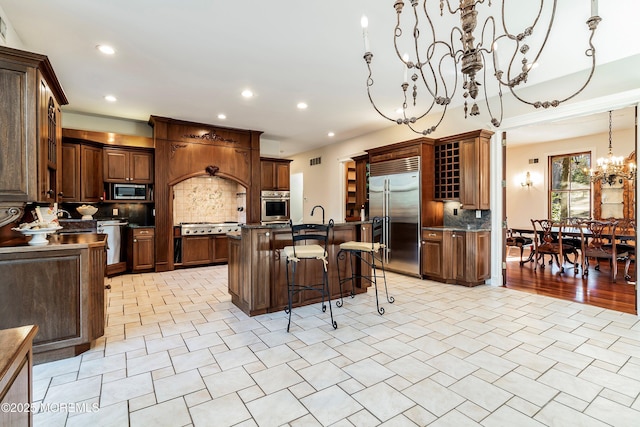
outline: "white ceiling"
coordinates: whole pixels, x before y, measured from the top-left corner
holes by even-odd
[[[393,1],[347,0],[184,0],[0,0],[0,14],[10,24],[7,45],[47,54],[70,102],[63,110],[144,121],[154,115],[231,127],[264,131],[263,139],[276,143],[282,155],[288,156],[324,145],[360,136],[390,126],[369,105],[365,88],[366,71],[360,19],[363,14],[369,16],[371,49],[374,54],[374,76],[397,75],[399,81],[402,68],[390,55],[395,17]],[[599,15],[604,17],[594,39],[600,64],[615,64],[593,81],[594,86],[624,88],[629,75],[640,74],[624,66],[624,58],[640,56],[635,30],[640,4],[637,0],[600,1]],[[581,56],[586,46],[586,20],[589,15],[589,0],[564,0],[558,5],[557,32],[563,46],[574,45]],[[554,49],[551,41],[548,50],[554,55],[546,61],[554,67],[541,73],[536,83],[568,75],[585,68],[585,61],[567,60],[567,50]],[[569,132],[590,132],[588,125],[594,126],[596,133],[607,131],[606,116],[600,120],[583,120]],[[509,141],[544,140],[531,126],[526,132],[511,132]],[[114,57],[101,56],[94,47],[102,43],[112,44],[118,52]],[[391,110],[399,101],[382,91],[380,95]],[[257,95],[252,99],[243,99],[239,92],[250,87]],[[116,95],[118,102],[110,105],[102,98],[108,94]],[[310,107],[302,112],[295,107],[301,100]],[[493,1],[494,15],[499,10],[500,2]],[[224,121],[217,119],[219,112],[227,115]],[[404,14],[410,13],[410,4],[407,0]],[[329,130],[337,133],[333,139],[327,136]],[[587,93],[603,93],[594,88]]]

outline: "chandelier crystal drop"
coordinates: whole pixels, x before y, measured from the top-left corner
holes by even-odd
[[[386,114],[373,100],[372,88],[374,84],[372,66],[373,55],[368,36],[368,18],[362,17],[365,52],[364,57],[368,70],[366,83],[369,100],[374,109],[384,118],[393,122],[406,125],[414,132],[424,135],[433,133],[443,120],[447,110],[458,90],[462,91],[465,118],[482,114],[477,102],[483,97],[492,126],[499,127],[503,117],[502,87],[506,87],[518,101],[539,108],[555,107],[581,93],[592,79],[596,63],[595,47],[591,42],[601,19],[598,15],[598,0],[591,0],[591,16],[587,21],[588,47],[583,54],[590,60],[590,71],[584,82],[572,93],[562,98],[549,100],[528,100],[515,91],[525,85],[530,74],[537,66],[543,50],[547,44],[556,14],[557,0],[539,0],[538,13],[532,13],[528,24],[518,32],[510,32],[515,25],[508,21],[505,11],[507,3],[511,3],[512,10],[518,10],[520,20],[526,12],[523,0],[514,3],[509,0],[493,1],[500,4],[500,17],[491,15],[492,0],[458,0],[458,7],[452,8],[450,0],[439,0],[439,17],[434,0],[410,0],[412,21],[408,26],[401,19],[405,1],[395,0],[394,7],[397,15],[393,38],[395,54],[404,68],[404,78],[400,85],[402,110],[396,118]],[[433,112],[436,117],[433,124],[419,131],[417,122]],[[498,45],[503,59],[510,56],[505,69],[501,68],[498,58]],[[454,15],[459,15],[459,25],[445,24]],[[489,101],[488,91],[497,97],[493,111]],[[479,26],[479,12],[486,16]],[[400,47],[410,46],[411,54]],[[526,5],[536,3],[531,0]]]
[[[614,156],[612,152],[612,112],[609,110],[609,136],[608,153],[607,157],[597,158],[596,169],[590,169],[590,178],[591,182],[597,182],[601,181],[610,185],[612,185],[618,181],[621,183],[624,180],[631,180],[635,179],[636,173],[636,165],[632,161],[627,164],[624,163],[624,157],[620,156]]]

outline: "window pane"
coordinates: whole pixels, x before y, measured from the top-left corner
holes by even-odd
[[[570,198],[569,215],[567,216],[574,217],[579,217],[586,218],[590,217],[590,191],[573,191],[570,193]]]
[[[591,194],[591,188],[589,172],[590,166],[590,153],[578,153],[569,155],[553,156],[550,159],[550,198],[551,202],[550,207],[550,218],[554,220],[562,220],[568,217],[582,217],[587,218],[591,216],[590,204]]]
[[[561,219],[569,216],[568,213],[569,212],[568,205],[568,192],[552,192],[551,203],[551,219],[556,221],[560,221]]]
[[[570,188],[571,157],[557,157],[552,159],[552,190],[566,190]]]

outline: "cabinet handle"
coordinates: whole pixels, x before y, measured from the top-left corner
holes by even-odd
[[[452,237],[454,238],[457,236],[454,234],[452,234]]]
[[[431,237],[435,237],[438,236],[434,233],[429,233],[428,236]]]
[[[265,234],[266,237],[269,237],[270,235],[269,231],[268,233],[267,231]]]
[[[137,239],[133,239],[133,242],[136,243],[137,241]]]
[[[59,192],[58,195],[59,197],[63,197],[64,196],[63,192]]]

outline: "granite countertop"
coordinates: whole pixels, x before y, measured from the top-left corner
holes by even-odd
[[[107,234],[90,233],[54,234],[48,236],[49,245],[35,246],[28,245],[29,237],[20,236],[4,242],[0,244],[0,253],[9,253],[13,252],[57,250],[83,248],[94,246],[102,245],[106,244]]]
[[[422,227],[422,230],[443,231],[467,231],[472,232],[491,231],[491,228],[470,228],[455,226],[430,226],[426,227]]]
[[[155,226],[153,225],[149,225],[133,224],[131,223],[127,225],[129,226],[127,227],[132,228],[155,228]]]
[[[263,224],[256,223],[254,224],[241,224],[241,228],[251,228],[249,229],[258,228],[271,228],[276,229],[285,228],[289,228],[289,223],[285,223]],[[367,220],[365,221],[341,222],[334,222],[334,226],[350,225],[354,225],[369,224],[373,221]],[[320,224],[319,222],[309,222],[309,224],[315,223]]]

